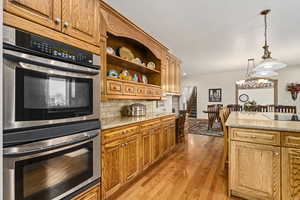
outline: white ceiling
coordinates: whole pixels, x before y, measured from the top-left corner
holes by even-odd
[[[272,11],[269,17],[269,36],[270,48],[273,57],[285,62],[289,65],[295,65],[300,64],[300,0],[191,0],[187,1],[179,0],[106,0],[106,2],[143,29],[170,49],[170,51],[183,61],[183,69],[188,75],[197,73],[202,74],[215,72],[228,71],[246,68],[248,58],[256,58],[256,63],[260,61],[263,53],[262,47],[264,40],[263,36],[264,30],[263,17],[258,14],[262,9],[271,9]]]

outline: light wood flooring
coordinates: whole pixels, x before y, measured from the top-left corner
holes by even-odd
[[[228,200],[227,193],[227,178],[220,170],[223,147],[223,138],[204,136],[188,134],[187,138],[187,142],[178,146],[174,153],[147,172],[122,193],[113,199],[120,200]]]

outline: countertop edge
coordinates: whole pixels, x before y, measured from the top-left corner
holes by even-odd
[[[238,128],[252,129],[267,130],[273,131],[290,132],[295,132],[300,133],[299,129],[285,128],[274,128],[270,127],[258,126],[250,125],[252,126],[247,125],[233,124],[226,124],[227,127]]]
[[[159,116],[156,116],[150,117],[146,119],[142,119],[134,121],[128,121],[120,122],[110,125],[102,125],[101,127],[101,131],[105,131],[106,130],[120,127],[130,125],[137,123],[148,121],[155,119],[163,118],[169,116],[174,116],[177,114],[173,113],[169,113],[167,114],[163,114]]]

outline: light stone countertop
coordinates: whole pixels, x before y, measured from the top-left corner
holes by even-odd
[[[150,114],[145,115],[147,116],[133,117],[114,117],[101,119],[101,129],[103,130],[118,127],[127,125],[131,124],[145,121],[163,117],[175,115],[175,113],[152,113]]]
[[[300,121],[278,121],[273,119],[273,118],[275,114],[279,114],[282,116],[291,117],[291,114],[279,113],[268,113],[246,112],[232,112],[226,122],[226,126],[240,128],[262,129],[269,130],[282,131],[295,132],[299,132],[300,134]]]

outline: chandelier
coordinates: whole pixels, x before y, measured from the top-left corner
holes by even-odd
[[[271,53],[269,49],[269,46],[267,42],[267,16],[270,12],[271,10],[267,9],[269,10],[263,10],[260,14],[264,16],[265,31],[264,35],[265,39],[265,43],[263,47],[264,51],[264,55],[262,57],[263,60],[256,66],[255,71],[257,72],[256,75],[260,77],[267,77],[274,76],[278,75],[275,71],[283,68],[287,66],[286,64],[279,61],[271,57]]]
[[[275,76],[278,75],[277,72],[270,71],[260,71],[258,72],[254,70],[255,68],[255,61],[252,57],[251,59],[248,59],[247,69],[245,77],[245,79],[236,81],[236,84],[239,89],[259,88],[268,88],[273,86],[273,82],[267,79],[262,79],[265,77],[269,77],[271,75],[271,76]],[[274,73],[272,74],[271,74],[272,72]]]

